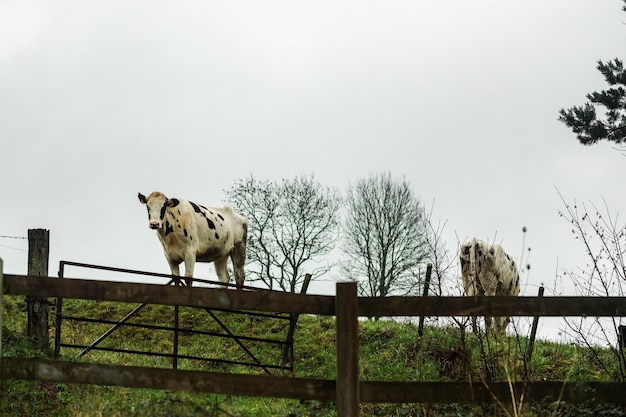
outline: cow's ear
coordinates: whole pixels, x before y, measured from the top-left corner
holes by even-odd
[[[174,198],[170,199],[169,199],[166,204],[170,207],[175,207],[180,203],[178,199]]]
[[[147,199],[146,198],[143,194],[139,193],[138,194],[139,201],[143,204],[146,204],[147,203]]]

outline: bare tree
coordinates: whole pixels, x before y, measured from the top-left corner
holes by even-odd
[[[576,293],[583,296],[625,296],[626,284],[626,225],[620,224],[617,215],[613,216],[605,201],[603,210],[591,203],[589,208],[584,204],[568,204],[559,192],[565,208],[560,214],[571,226],[571,233],[583,245],[589,261],[586,266],[576,271],[565,271],[565,276],[571,279],[574,284]],[[622,381],[626,381],[626,363],[625,350],[616,345],[619,325],[619,317],[604,319],[594,318],[566,319],[567,333],[580,344],[587,347],[597,365],[606,372],[609,377],[615,377]],[[618,373],[611,372],[612,364],[606,363],[607,357],[599,353],[602,345],[609,347],[613,354],[613,361],[619,365]]]
[[[389,173],[371,175],[366,179],[362,179],[348,189],[344,225],[343,250],[348,259],[342,263],[342,268],[347,277],[358,281],[360,294],[368,296],[386,296],[392,293],[407,294],[416,286],[411,271],[425,259],[427,249],[425,243],[424,209],[419,199],[413,192],[407,180],[394,180]]]
[[[331,268],[315,260],[329,253],[334,247],[336,241],[340,200],[337,192],[316,182],[313,177],[297,177],[292,180],[284,180],[280,183],[258,180],[251,175],[247,178],[237,180],[231,189],[226,192],[228,201],[245,215],[249,221],[246,275],[253,281],[263,281],[270,289],[280,288],[284,291],[295,292],[304,279],[304,272],[310,272],[313,280],[325,273]],[[304,265],[317,265],[313,271],[303,271]]]
[[[457,278],[454,274],[454,267],[456,264],[456,259],[450,257],[450,253],[443,238],[443,234],[447,221],[438,220],[436,223],[433,217],[434,207],[434,201],[429,211],[424,213],[424,218],[425,234],[424,232],[425,261],[432,265],[432,272],[431,283],[429,292],[437,296],[442,296],[444,293],[444,284]],[[419,286],[423,285],[420,272],[413,274],[416,279],[415,281]],[[420,264],[419,271],[423,269]]]

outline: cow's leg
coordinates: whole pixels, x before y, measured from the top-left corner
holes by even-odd
[[[496,336],[496,337],[500,335],[501,331],[501,317],[494,317],[493,320],[493,325],[494,333]]]
[[[509,322],[510,322],[510,318],[506,316],[502,317],[494,317],[494,329],[497,335],[499,335],[505,332]],[[500,279],[497,284],[495,295],[501,295],[499,296],[509,295],[509,291],[505,291],[503,282]]]
[[[474,314],[471,318],[472,326],[472,330],[474,333],[478,333],[477,316],[475,315]]]
[[[171,274],[176,276],[180,276],[179,266],[178,264],[174,264],[170,262],[169,261],[170,271],[171,269]]]
[[[193,283],[193,279],[192,279],[196,261],[195,254],[187,254],[184,261],[185,265],[185,276],[186,286],[191,287]]]
[[[497,335],[500,335],[506,332],[506,329],[510,321],[510,317],[497,317],[495,318],[494,319],[494,329]]]
[[[234,271],[235,281],[238,287],[243,286],[245,278],[244,272],[244,268],[246,252],[245,242],[236,242],[233,249],[231,253],[231,259],[233,266]]]
[[[227,283],[231,280],[230,279],[227,269],[227,266],[228,256],[224,256],[223,258],[218,259],[214,261],[215,270],[217,275],[220,282]]]
[[[473,289],[473,293],[475,296],[479,296],[481,297],[485,295],[485,292],[482,286],[478,284],[479,277],[474,277],[472,280]],[[478,316],[473,314],[472,319],[472,329],[474,333],[479,333],[478,320]],[[485,328],[487,328],[488,327],[486,323],[487,321],[487,317],[483,317],[485,318]]]
[[[489,330],[489,329],[493,327],[493,323],[494,317],[485,315],[484,317],[485,325],[485,333],[486,335]],[[483,286],[483,288],[480,295],[486,296],[488,297],[493,296],[495,295],[495,291],[491,288],[490,284],[485,284],[487,285],[487,290],[485,290]],[[485,282],[490,282],[488,278]]]
[[[175,263],[168,258],[168,262],[170,269],[172,275],[176,276],[180,276],[180,271],[179,264]],[[179,284],[178,278],[175,282],[176,282],[176,285],[180,285]]]
[[[485,324],[485,328],[487,329],[491,327],[492,325],[492,317],[490,316],[484,316]]]

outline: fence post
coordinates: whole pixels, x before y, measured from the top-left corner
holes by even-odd
[[[55,332],[54,354],[54,358],[59,358],[60,354],[61,342],[61,336],[63,316],[63,297],[57,297],[56,302],[56,309]],[[60,261],[59,266],[58,277],[62,279],[64,277],[65,261]]]
[[[283,370],[286,365],[288,359],[290,360],[291,366],[291,375],[294,376],[294,361],[293,340],[296,327],[299,318],[299,314],[291,314],[289,327],[285,341],[287,343],[282,347],[281,363],[280,365]],[[310,273],[306,273],[304,279],[301,289],[300,294],[304,295],[307,291],[312,277]]]
[[[533,322],[531,330],[530,338],[526,353],[526,361],[530,362],[534,348],[534,344],[536,336],[537,328],[538,328],[539,316],[534,316]],[[538,297],[543,297],[544,293],[544,286],[540,286],[538,293]]]
[[[179,321],[180,317],[179,312],[179,305],[174,305],[174,320],[173,343],[173,347],[172,368],[176,371],[178,368],[178,359],[179,337]],[[181,286],[181,281],[182,280],[178,279],[174,281],[174,285],[178,287]]]
[[[428,262],[427,267],[426,274],[423,292],[423,297],[427,297],[429,292],[429,288],[431,279],[432,269],[432,264]],[[422,337],[423,333],[424,321],[424,316],[420,316],[418,330],[418,336]]]
[[[32,338],[36,346],[41,349],[47,349],[49,340],[48,329],[48,300],[44,298],[26,296],[25,300],[27,305],[28,320],[27,327],[27,336]],[[49,231],[44,229],[28,229],[28,275],[33,276],[48,277],[49,248]]]
[[[337,346],[337,367],[336,398],[338,417],[359,417],[359,376],[358,353],[358,310],[357,287],[356,282],[336,283],[336,316]]]

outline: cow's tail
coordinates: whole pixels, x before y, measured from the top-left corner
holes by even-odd
[[[478,271],[476,263],[476,258],[477,242],[474,238],[471,243],[469,254],[469,260],[470,266],[469,270],[470,284],[473,288],[473,294],[478,296]]]
[[[245,277],[244,267],[247,253],[248,220],[244,217],[238,226],[241,227],[241,239],[234,242],[233,254],[232,257],[236,283],[239,288],[244,285]]]

